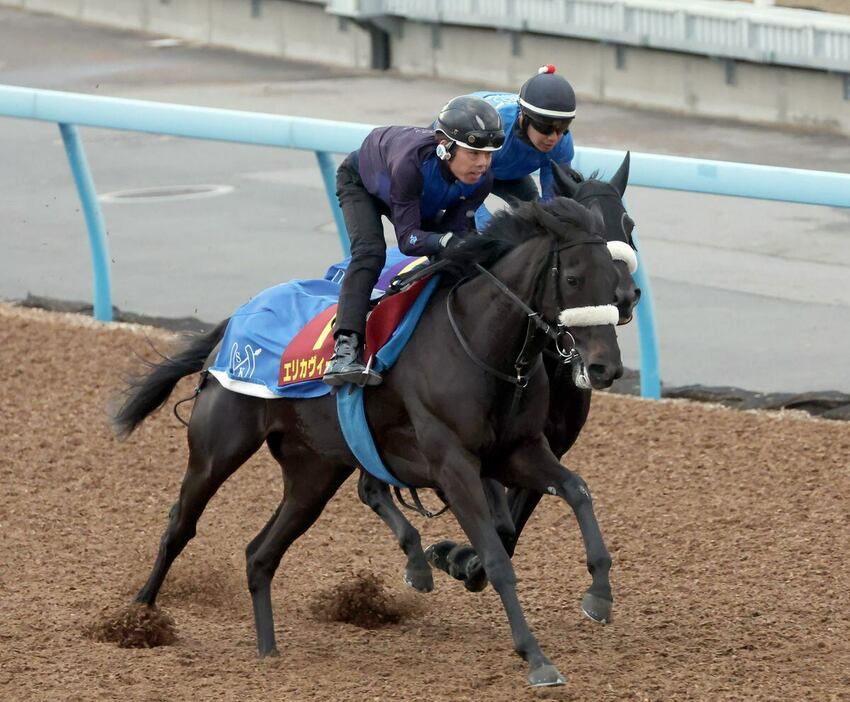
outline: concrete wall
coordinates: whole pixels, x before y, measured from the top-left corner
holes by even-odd
[[[371,61],[371,33],[352,22],[344,21],[325,12],[323,5],[285,0],[261,0],[255,4],[248,0],[0,0],[0,5],[60,15],[82,21],[176,37],[204,44],[223,46],[250,52],[352,67],[369,68]]]
[[[747,121],[800,126],[850,135],[850,100],[844,99],[843,76],[825,72],[739,62],[728,63],[707,57],[648,49],[620,47],[619,52],[615,46],[577,39],[527,34],[512,37],[510,33],[466,27],[440,27],[437,31],[430,25],[405,23],[399,36],[392,39],[393,67],[404,73],[460,78],[483,86],[505,86],[515,91],[537,66],[553,62],[570,80],[580,97],[712,117],[732,118]]]
[[[738,62],[730,63],[702,56],[639,48],[621,47],[578,39],[402,21],[391,35],[391,66],[402,74],[455,78],[483,87],[517,89],[535,67],[551,61],[571,80],[580,97],[699,115],[805,127],[850,135],[850,101],[844,98],[846,76],[817,71]],[[371,60],[371,33],[354,23],[326,13],[322,4],[287,0],[101,0],[0,0],[0,5],[53,13],[86,21],[134,29],[253,52],[349,67],[369,68]]]

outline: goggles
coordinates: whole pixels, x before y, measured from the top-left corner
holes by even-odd
[[[500,149],[504,143],[505,139],[504,133],[500,131],[471,131],[466,133],[465,137],[461,140],[457,138],[456,143],[460,146],[468,149],[480,151],[494,151]]]
[[[547,136],[555,133],[562,135],[568,132],[573,120],[572,118],[559,120],[554,120],[545,122],[541,122],[527,115],[529,125],[541,134]]]

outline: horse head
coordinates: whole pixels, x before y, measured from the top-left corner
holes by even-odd
[[[565,198],[556,198],[551,201],[524,203],[499,220],[513,218],[526,229],[526,236],[534,240],[528,242],[530,260],[545,262],[537,273],[531,305],[545,321],[557,326],[561,332],[557,347],[564,358],[574,358],[573,371],[574,383],[586,389],[608,387],[623,371],[615,330],[619,315],[612,302],[620,277],[605,243],[603,217],[597,206],[590,210],[576,202]]]
[[[562,168],[552,161],[556,194],[576,201],[588,207],[595,203],[600,208],[604,222],[604,235],[620,276],[615,298],[615,303],[619,312],[619,324],[626,324],[631,320],[634,308],[640,299],[641,292],[632,276],[638,267],[632,235],[635,224],[627,212],[622,199],[627,186],[631,153],[627,152],[626,156],[615,174],[608,182],[596,179],[593,175],[586,180],[578,171]]]

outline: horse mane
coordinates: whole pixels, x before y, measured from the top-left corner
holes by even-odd
[[[584,232],[599,234],[602,226],[596,215],[587,208],[575,201],[564,197],[556,197],[547,201],[523,202],[513,208],[508,208],[494,214],[490,223],[481,234],[468,237],[463,245],[448,252],[445,256],[447,263],[441,271],[443,280],[447,282],[478,273],[475,264],[488,268],[517,246],[532,239],[548,236],[564,243],[568,242]]]

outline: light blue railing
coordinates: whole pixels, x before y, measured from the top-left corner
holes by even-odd
[[[113,319],[109,259],[103,223],[96,192],[76,126],[115,129],[315,151],[344,252],[348,253],[348,241],[335,193],[335,164],[332,155],[349,152],[358,147],[370,129],[370,125],[94,96],[0,85],[0,116],[55,122],[59,125],[88,228],[93,264],[95,318],[105,321]],[[844,207],[850,207],[850,175],[635,153],[631,154],[630,185]],[[641,261],[635,279],[643,294],[637,313],[641,360],[641,395],[656,398],[661,395],[657,343],[651,293],[645,262]],[[596,168],[612,174],[622,161],[623,152],[579,147],[573,166],[586,173]]]

